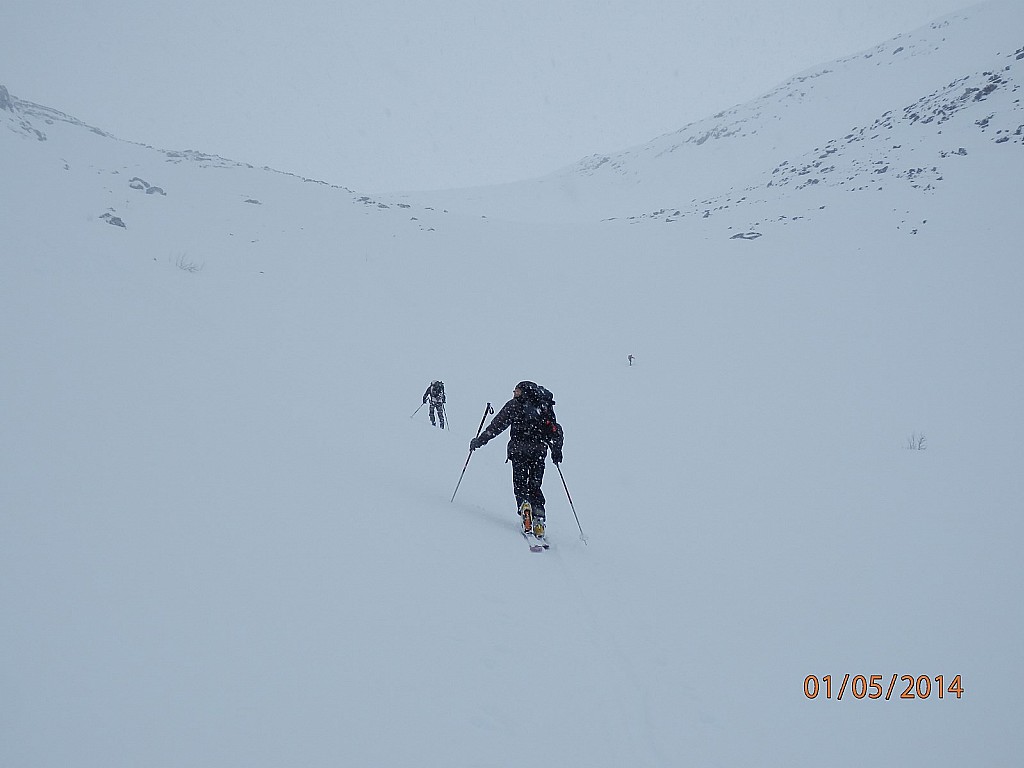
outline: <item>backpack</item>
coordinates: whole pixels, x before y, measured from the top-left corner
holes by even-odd
[[[531,382],[521,382],[519,386],[522,393],[520,403],[524,426],[545,440],[553,438],[558,432],[559,428],[553,407],[555,403],[552,392],[544,387]]]
[[[431,383],[429,390],[431,397],[436,400],[444,401],[444,386],[443,382],[439,380],[436,380]]]

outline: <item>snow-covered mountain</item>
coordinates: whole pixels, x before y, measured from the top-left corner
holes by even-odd
[[[521,219],[604,218],[652,219],[671,222],[689,217],[712,216],[728,209],[733,219],[759,202],[773,203],[779,216],[807,215],[806,194],[798,193],[816,184],[844,191],[874,191],[880,186],[908,186],[925,194],[943,182],[969,152],[987,153],[993,144],[1001,147],[999,162],[1017,163],[1021,154],[1024,109],[1020,102],[1022,46],[1018,2],[988,3],[951,15],[867,50],[800,73],[754,101],[734,107],[642,145],[612,155],[588,157],[545,178],[495,188],[438,192],[429,198],[450,209],[496,216],[513,215]]]
[[[131,144],[0,88],[0,432],[0,764],[11,768],[337,766],[1015,765],[1024,751],[1017,680],[1022,676],[1021,465],[1024,271],[1018,239],[1024,8],[997,0],[796,77],[760,99],[607,159],[593,159],[534,182],[491,189],[372,198],[339,186],[207,155]],[[548,465],[549,553],[531,554],[519,536],[502,439],[473,453],[455,500],[450,501],[487,402],[499,407],[524,377],[552,388],[566,434],[564,480]],[[433,429],[418,406],[431,379],[446,381],[451,431]]]

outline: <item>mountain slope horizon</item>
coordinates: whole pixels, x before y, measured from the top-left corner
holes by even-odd
[[[1013,0],[990,0],[894,38],[872,48],[799,73],[761,97],[615,154],[590,156],[538,179],[480,188],[360,195],[363,202],[427,206],[461,213],[537,220],[612,219],[674,221],[684,216],[703,216],[756,199],[774,186],[801,190],[820,183],[855,192],[897,179],[930,192],[951,160],[994,143],[1020,147],[1024,140],[1016,63],[1024,53],[1014,31],[1022,13]],[[45,142],[47,128],[62,123],[85,128],[102,137],[116,138],[57,110],[17,98],[1,86],[0,112],[6,111],[8,128]],[[949,147],[942,139],[944,125],[951,120],[977,128],[969,147]],[[193,150],[158,150],[172,157],[232,165],[234,161]]]
[[[1007,0],[996,0],[954,13],[866,50],[799,73],[759,98],[691,124],[639,146],[613,154],[588,157],[571,166],[535,180],[479,189],[410,193],[405,199],[426,200],[454,211],[522,219],[612,219],[674,221],[682,217],[705,216],[758,199],[785,186],[791,194],[817,183],[852,192],[900,182],[929,192],[950,165],[969,151],[986,152],[992,144],[1003,145],[1003,157],[1015,163],[1022,143],[1019,63],[1024,52],[1017,30],[1023,18],[1019,5]],[[966,146],[948,146],[949,123],[974,127],[958,134]]]

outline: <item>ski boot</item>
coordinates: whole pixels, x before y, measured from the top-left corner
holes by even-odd
[[[543,506],[539,505],[532,511],[532,531],[535,537],[539,539],[543,539],[545,535],[546,529],[545,523],[546,523],[545,511]]]
[[[532,508],[530,502],[524,500],[519,508],[519,514],[521,518],[523,528],[522,530],[524,534],[531,534],[533,531],[533,517]]]

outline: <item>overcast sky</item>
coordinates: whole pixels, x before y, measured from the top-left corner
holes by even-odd
[[[0,81],[17,97],[56,108],[117,136],[167,149],[195,149],[371,192],[444,188],[505,182],[542,175],[589,155],[628,148],[758,96],[798,71],[872,46],[972,3],[968,0],[613,0],[591,2],[554,0],[295,0],[291,3],[229,0],[81,0],[2,0],[0,7]]]

